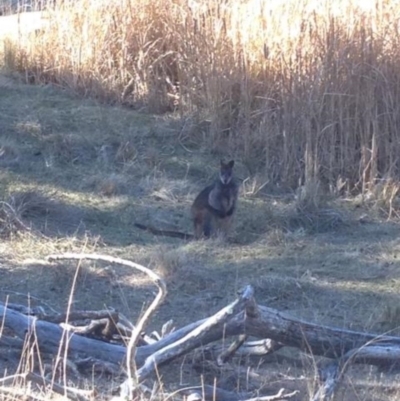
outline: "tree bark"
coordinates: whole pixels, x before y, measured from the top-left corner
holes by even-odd
[[[209,343],[223,338],[245,334],[258,338],[267,338],[277,342],[284,346],[296,347],[308,353],[337,359],[343,356],[349,351],[360,348],[368,344],[379,345],[379,357],[370,358],[365,353],[364,358],[367,362],[381,366],[386,361],[394,362],[400,357],[397,351],[400,346],[400,338],[341,329],[307,322],[289,316],[274,309],[263,306],[250,306],[250,312],[247,307],[243,310],[235,310],[235,313],[227,315],[222,321],[217,321],[201,334],[201,346]],[[0,304],[0,324],[14,332],[20,339],[24,340],[27,334],[35,334],[35,338],[40,348],[47,352],[57,353],[62,340],[63,330],[59,325],[37,319],[36,317],[23,315]],[[68,333],[68,351],[70,355],[79,354],[117,364],[125,363],[126,358],[126,349],[123,345],[112,344]],[[153,344],[137,347],[136,354],[136,362],[139,367],[143,365],[146,359],[158,351],[169,347],[170,351],[175,349],[176,353],[169,354],[168,361],[182,354],[179,342],[208,320],[204,319],[190,324],[166,336]],[[190,351],[194,347],[188,347],[184,352]],[[384,347],[392,351],[387,353]],[[356,361],[361,362],[361,355]],[[200,341],[195,345],[200,346]]]

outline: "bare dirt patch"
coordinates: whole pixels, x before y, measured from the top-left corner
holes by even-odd
[[[8,81],[0,90],[0,156],[0,184],[2,200],[13,206],[30,231],[15,230],[2,240],[0,247],[0,300],[26,303],[28,294],[32,295],[31,303],[49,305],[61,311],[65,310],[77,264],[65,263],[56,266],[43,263],[42,258],[51,253],[67,251],[95,251],[121,257],[147,265],[164,276],[170,289],[167,301],[158,312],[150,328],[159,330],[162,323],[173,318],[177,327],[207,316],[235,298],[236,291],[245,284],[254,284],[258,302],[316,322],[350,328],[399,333],[400,318],[398,313],[400,281],[400,226],[395,222],[384,222],[373,216],[359,222],[360,210],[351,203],[337,200],[330,205],[330,210],[337,210],[346,222],[325,226],[323,230],[310,230],[306,220],[299,219],[293,224],[291,218],[295,205],[294,196],[281,195],[269,188],[251,192],[242,191],[232,243],[225,244],[219,241],[191,242],[153,236],[133,227],[133,222],[150,223],[154,226],[191,232],[189,213],[190,204],[198,190],[213,178],[218,166],[221,154],[213,155],[190,142],[190,150],[178,138],[182,122],[175,116],[160,118],[117,107],[103,106],[91,100],[83,100],[50,86],[34,87]],[[102,309],[105,305],[114,307],[134,321],[153,295],[153,289],[147,279],[124,267],[113,267],[96,263],[84,263],[77,282],[73,307],[77,309]],[[260,376],[257,381],[240,383],[241,388],[280,387],[300,389],[303,397],[312,384],[313,364],[310,358],[287,350],[270,359],[248,362]],[[365,380],[382,382],[377,371],[354,369],[343,389],[342,399],[354,399],[354,393],[360,394]],[[162,373],[184,383],[196,382],[200,374],[185,359]],[[363,390],[369,394],[369,399],[395,399],[391,392]],[[237,176],[243,180],[250,175],[241,161],[237,159]],[[224,372],[226,382],[235,387],[238,383],[229,383],[230,372]],[[293,367],[293,359],[299,360],[297,369]],[[397,380],[393,374],[383,380]]]

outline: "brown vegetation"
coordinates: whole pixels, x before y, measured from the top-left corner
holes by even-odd
[[[147,0],[102,1],[79,0],[60,4],[55,10],[49,10],[47,26],[16,43],[13,57],[8,56],[12,67],[24,71],[29,82],[54,82],[109,102],[118,102],[136,107],[146,106],[149,110],[159,112],[178,110],[181,115],[194,115],[197,127],[207,126],[202,138],[216,150],[228,147],[232,153],[242,156],[251,172],[264,167],[270,180],[294,187],[317,177],[326,187],[365,191],[383,178],[397,177],[400,167],[398,134],[400,77],[397,23],[398,5],[389,1],[344,0],[332,2],[303,1],[268,2],[232,0],[225,1]],[[200,129],[194,129],[188,135],[196,135]]]
[[[114,307],[134,323],[151,295],[148,281],[127,268],[85,263],[76,271],[67,264],[56,268],[39,260],[50,253],[71,252],[97,252],[105,247],[108,254],[145,264],[164,277],[170,290],[168,300],[160,309],[147,333],[173,318],[176,328],[227,305],[237,289],[251,282],[261,302],[305,320],[349,329],[399,335],[400,252],[399,227],[394,220],[400,211],[398,169],[399,79],[397,33],[398,4],[387,1],[340,0],[333,2],[261,2],[240,0],[189,2],[178,0],[66,1],[41,14],[42,28],[30,30],[21,16],[19,29],[0,46],[0,64],[23,73],[0,78],[0,238],[1,302],[22,302],[33,306],[46,303],[59,312],[72,309]],[[212,182],[220,157],[235,158],[238,178],[242,182],[232,244],[219,241],[185,241],[159,237],[133,227],[137,220],[161,229],[191,232],[190,205],[201,188]],[[313,384],[316,367],[314,357],[284,349],[269,360],[252,359],[250,369],[232,376],[232,370],[193,369],[186,358],[162,373],[179,382],[199,385],[199,372],[207,383],[223,379],[228,389],[257,391],[273,384],[294,390],[301,388],[302,397]],[[399,380],[396,374],[353,367],[344,386],[342,399],[398,400],[399,388],[387,389]],[[12,372],[6,353],[1,352],[0,372]],[[92,375],[76,384],[80,387],[93,386]],[[31,372],[28,357],[17,372]],[[156,115],[138,112],[131,108],[160,113]],[[50,85],[21,85],[22,81]],[[0,19],[0,39],[5,24]],[[69,377],[56,382],[67,384]]]

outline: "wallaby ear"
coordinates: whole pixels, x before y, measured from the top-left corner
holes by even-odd
[[[225,164],[223,160],[221,158],[220,161],[220,165],[221,167],[225,166]]]
[[[234,160],[232,160],[228,163],[228,167],[232,169],[234,166]]]

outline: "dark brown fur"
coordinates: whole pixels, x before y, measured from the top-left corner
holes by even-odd
[[[221,165],[219,177],[213,184],[203,189],[196,198],[192,206],[192,216],[194,224],[194,234],[195,238],[209,237],[214,234],[221,233],[226,237],[230,229],[238,197],[238,186],[233,177],[233,172],[234,160],[227,163],[221,161]]]
[[[233,177],[233,172],[234,160],[227,163],[221,162],[219,177],[214,183],[208,186],[201,191],[193,202],[191,209],[194,226],[194,235],[188,234],[182,232],[166,230],[161,230],[153,227],[138,223],[133,223],[137,228],[148,231],[155,235],[167,236],[182,239],[207,238],[214,234],[221,233],[226,237],[230,229],[238,197],[238,186]]]

